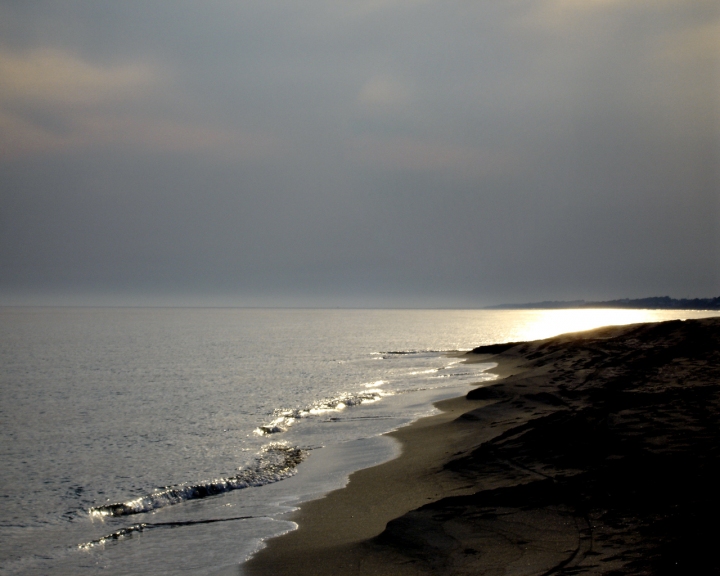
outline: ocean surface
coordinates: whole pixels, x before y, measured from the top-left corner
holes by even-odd
[[[40,575],[202,575],[242,573],[242,562],[270,537],[295,528],[285,517],[301,502],[345,485],[350,472],[388,460],[399,453],[396,443],[382,434],[435,412],[433,401],[460,395],[494,377],[486,372],[490,364],[465,364],[447,352],[492,343],[535,339],[605,325],[718,315],[711,312],[619,310],[341,310],[138,308],[0,308],[0,574]]]

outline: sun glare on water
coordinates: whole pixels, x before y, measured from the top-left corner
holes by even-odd
[[[696,315],[691,312],[675,310],[604,309],[565,309],[561,310],[528,310],[523,312],[527,319],[519,326],[518,341],[526,341],[546,338],[561,334],[584,331],[604,326],[663,321],[678,318],[684,318]]]

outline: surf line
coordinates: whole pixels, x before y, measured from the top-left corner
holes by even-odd
[[[131,536],[135,533],[140,533],[153,528],[169,528],[184,527],[194,525],[254,519],[269,519],[269,516],[242,516],[238,517],[185,521],[161,522],[135,524],[125,528],[120,529],[106,536],[78,545],[78,549],[90,549],[96,546],[105,544],[107,542],[120,540]]]
[[[279,481],[294,475],[297,467],[306,457],[307,451],[298,447],[292,447],[282,443],[271,443],[263,448],[260,454],[256,457],[254,466],[240,470],[236,476],[195,484],[169,486],[129,501],[103,505],[89,509],[90,517],[122,516],[147,512],[167,506],[191,500],[204,498],[239,489],[261,486]]]

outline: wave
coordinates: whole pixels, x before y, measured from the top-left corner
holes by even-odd
[[[227,522],[263,518],[267,518],[267,516],[242,516],[238,517],[184,521],[167,522],[145,523],[135,524],[115,531],[110,534],[94,540],[77,545],[78,548],[87,550],[97,546],[103,545],[114,540],[120,540],[131,536],[136,533],[140,533],[153,528],[173,528],[223,522]]]
[[[382,351],[375,354],[380,355],[384,359],[386,359],[395,356],[401,356],[412,355],[416,356],[423,355],[433,355],[433,356],[445,353],[449,351],[424,349],[424,350],[393,351]]]
[[[242,470],[234,477],[217,479],[206,482],[165,487],[147,495],[132,500],[95,507],[89,510],[90,516],[122,516],[141,513],[186,501],[208,497],[234,490],[265,485],[285,479],[295,474],[297,466],[305,459],[307,452],[297,447],[292,447],[279,443],[273,443],[263,448],[253,465]]]
[[[119,540],[135,533],[143,532],[147,528],[148,524],[142,523],[141,524],[137,524],[124,528],[118,530],[108,535],[95,540],[78,545],[78,548],[83,549],[89,549],[106,543],[113,540]]]
[[[378,401],[384,396],[391,395],[392,393],[379,390],[368,390],[357,393],[345,393],[338,396],[319,400],[304,408],[290,409],[276,409],[273,413],[273,420],[267,424],[258,427],[254,432],[259,435],[267,435],[284,432],[297,420],[330,411],[336,411],[366,403]]]

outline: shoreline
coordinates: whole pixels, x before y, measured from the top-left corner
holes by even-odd
[[[350,556],[356,556],[356,565],[365,564],[363,541],[379,534],[394,518],[447,494],[459,495],[471,492],[472,486],[451,474],[442,474],[443,465],[458,454],[467,452],[477,444],[477,424],[471,420],[463,420],[461,416],[468,411],[490,406],[495,400],[469,400],[466,394],[432,403],[441,413],[425,417],[383,435],[396,439],[401,447],[400,454],[392,460],[351,473],[346,485],[317,499],[304,502],[284,519],[298,524],[296,529],[270,539],[241,566],[240,573],[246,576],[278,574],[330,574],[344,566]],[[507,376],[518,373],[521,369],[515,360],[496,361],[487,359],[492,355],[471,356],[469,351],[449,354],[470,363],[496,363],[485,372],[497,375],[496,379],[486,383],[492,386]],[[387,573],[382,566],[373,568],[373,574],[401,574],[396,566],[389,566]],[[487,430],[487,438],[501,434],[499,430]],[[217,575],[236,574],[236,571],[221,571]],[[325,566],[315,564],[319,554]],[[442,436],[442,443],[434,442],[438,436]],[[332,564],[327,561],[331,558],[336,561]]]
[[[713,489],[720,480],[712,472],[720,461],[718,418],[720,408],[720,318],[604,328],[502,347],[481,347],[468,354],[468,361],[495,362],[498,379],[461,397],[435,403],[442,411],[389,434],[403,444],[399,458],[352,474],[346,487],[303,505],[290,517],[300,528],[270,541],[241,568],[247,576],[350,573],[387,575],[464,574],[547,574],[572,569],[574,573],[687,573],[720,568],[711,553],[703,516],[720,510],[720,502]]]
[[[356,471],[349,476],[348,484],[317,499],[302,503],[298,510],[288,515],[287,520],[299,524],[297,529],[265,542],[266,547],[255,553],[242,567],[242,574],[249,576],[257,574],[297,574],[298,566],[317,559],[319,554],[325,562],[330,556],[339,559],[348,553],[347,547],[356,545],[380,533],[389,521],[447,493],[467,493],[466,484],[453,479],[435,476],[452,454],[468,450],[474,441],[475,426],[471,423],[452,424],[469,408],[480,408],[490,403],[484,400],[468,401],[464,395],[434,403],[441,413],[426,417],[386,434],[401,443],[401,452],[397,457],[381,464]],[[329,573],[312,564],[313,568],[307,573],[321,574]],[[433,442],[439,432],[443,437],[443,443]],[[455,430],[445,430],[449,426]]]

